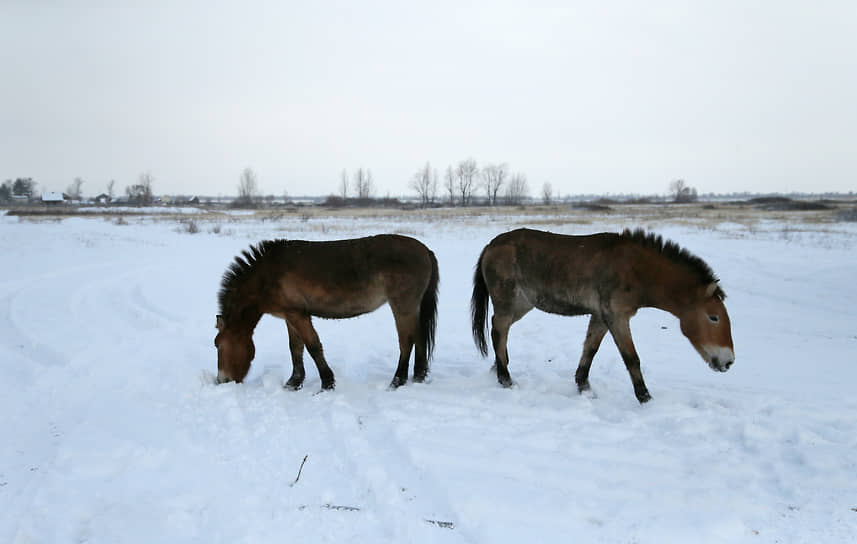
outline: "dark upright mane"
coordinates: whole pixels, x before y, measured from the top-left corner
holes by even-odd
[[[629,240],[658,253],[676,263],[685,265],[699,275],[701,282],[707,284],[720,282],[713,271],[707,263],[672,241],[663,239],[663,237],[654,233],[648,233],[641,229],[631,230],[626,228],[619,237]],[[725,293],[718,284],[713,295],[722,300],[726,298]]]
[[[251,245],[249,249],[242,252],[241,256],[236,256],[234,260],[224,274],[221,283],[221,287],[218,294],[219,312],[228,322],[231,312],[230,297],[246,280],[249,274],[255,267],[258,261],[262,259],[273,247],[284,244],[287,240],[264,240],[255,245]]]

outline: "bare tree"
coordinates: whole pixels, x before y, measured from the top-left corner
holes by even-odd
[[[670,183],[670,193],[672,194],[674,202],[692,202],[697,200],[698,196],[696,188],[689,187],[683,179],[677,179]]]
[[[553,193],[552,186],[550,182],[545,182],[542,187],[542,198],[544,205],[551,205],[553,201]]]
[[[354,192],[357,198],[362,200],[369,199],[374,191],[372,173],[371,175],[371,170],[360,168],[355,173],[353,187]]]
[[[366,173],[366,183],[364,191],[364,198],[368,199],[374,195],[375,191],[373,176],[371,170],[367,168]]]
[[[432,169],[428,161],[420,170],[415,173],[411,181],[410,186],[417,192],[422,207],[426,207],[434,203],[437,195],[438,185],[438,175],[437,171]]]
[[[482,168],[481,175],[484,188],[485,186],[488,201],[491,206],[496,206],[497,202],[497,196],[501,188],[506,181],[508,174],[508,165],[505,163],[489,164]]]
[[[444,182],[444,187],[447,193],[450,205],[453,206],[455,205],[456,188],[455,181],[455,173],[451,164],[447,169],[445,173]]]
[[[154,179],[150,171],[146,171],[139,175],[137,184],[131,186],[126,188],[126,192],[130,200],[138,204],[145,205],[151,204],[154,200],[152,187]]]
[[[108,196],[111,201],[114,199],[115,193],[114,186],[115,188],[115,180],[111,179],[108,183],[107,186]]]
[[[242,172],[239,179],[237,203],[244,205],[252,205],[255,201],[259,194],[259,192],[256,173],[251,168],[247,167]]]
[[[76,176],[73,181],[67,188],[67,193],[70,199],[75,200],[80,200],[82,195],[81,187],[85,181],[81,178]]]
[[[345,169],[343,169],[340,176],[339,193],[344,202],[348,198],[349,184],[347,173]]]
[[[517,173],[512,175],[509,181],[506,192],[506,203],[510,205],[518,205],[523,203],[524,199],[528,196],[529,192],[526,176],[521,173]]]
[[[682,179],[676,179],[670,183],[669,189],[675,201],[679,199],[677,198],[684,192],[686,188],[686,182]]]
[[[354,194],[355,198],[360,198],[361,193],[361,189],[365,182],[365,173],[362,167],[354,172],[352,186],[352,190]]]
[[[460,202],[462,206],[469,206],[471,203],[476,179],[478,172],[478,166],[474,158],[469,158],[460,162],[456,168],[455,173],[457,179],[458,191],[460,198]]]

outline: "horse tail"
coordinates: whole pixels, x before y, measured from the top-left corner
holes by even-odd
[[[426,357],[427,362],[431,359],[434,347],[437,321],[437,307],[439,276],[438,265],[436,257],[433,252],[429,251],[432,269],[430,279],[421,301],[419,318],[420,334],[425,341]]]
[[[489,297],[487,287],[482,272],[482,261],[484,254],[484,249],[476,264],[473,281],[473,290],[471,300],[472,331],[474,340],[477,347],[484,357],[488,355],[488,349],[486,340],[487,320],[486,320],[488,309]]]

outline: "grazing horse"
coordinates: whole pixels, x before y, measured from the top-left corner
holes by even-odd
[[[335,319],[348,318],[374,311],[386,302],[391,306],[398,334],[400,352],[397,369],[390,387],[395,388],[407,382],[410,355],[415,346],[414,380],[421,383],[426,377],[434,343],[437,304],[438,268],[434,254],[420,242],[412,238],[389,234],[349,240],[320,242],[289,240],[262,241],[237,257],[224,274],[219,295],[218,333],[214,341],[218,355],[218,383],[230,381],[241,382],[246,376],[255,353],[252,334],[262,315],[269,314],[286,320],[293,370],[284,387],[297,390],[302,386],[305,376],[303,354],[305,346],[316,365],[324,389],[334,389],[335,376],[325,360],[322,345],[311,321],[312,316]]]
[[[643,379],[639,359],[632,340],[629,321],[640,307],[655,307],[671,313],[679,319],[682,332],[712,369],[725,373],[733,363],[734,356],[729,317],[723,302],[725,295],[711,269],[704,261],[662,237],[640,230],[577,236],[569,236],[527,229],[519,229],[496,236],[483,250],[476,266],[471,304],[473,337],[479,350],[487,356],[486,333],[489,295],[494,308],[491,331],[498,381],[505,387],[513,385],[508,370],[507,338],[510,326],[534,308],[550,313],[569,316],[591,314],[582,354],[575,376],[580,393],[589,389],[590,366],[604,336],[610,331],[629,372],[637,399],[642,403],[651,398]]]

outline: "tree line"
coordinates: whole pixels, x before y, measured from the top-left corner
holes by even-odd
[[[31,198],[35,195],[36,183],[30,178],[18,178],[14,180],[6,180],[0,187],[0,202],[8,202],[13,200],[13,197],[22,197]]]
[[[529,196],[529,188],[526,175],[520,172],[512,172],[507,163],[488,163],[479,168],[476,160],[471,157],[460,161],[456,164],[447,166],[444,172],[442,186],[438,171],[428,162],[415,173],[410,180],[409,187],[416,192],[421,205],[425,207],[444,203],[455,206],[471,206],[475,204],[479,194],[484,194],[484,202],[491,206],[502,204],[511,205],[521,205]]]
[[[5,180],[0,186],[0,202],[5,203],[12,201],[16,197],[22,197],[28,200],[35,199],[37,184],[33,179],[28,177]],[[150,172],[143,172],[138,178],[137,182],[126,187],[126,192],[129,202],[140,204],[151,204],[154,200],[154,193],[152,188],[154,179]],[[76,177],[63,193],[63,197],[72,200],[81,200],[83,196],[82,186],[85,182],[81,177]],[[115,198],[115,180],[110,180],[106,186],[106,194],[110,201]]]
[[[447,166],[443,173],[442,180],[438,170],[428,161],[412,175],[408,185],[416,194],[421,208],[441,205],[458,206],[472,206],[478,204],[486,204],[490,206],[523,204],[530,196],[528,181],[525,173],[512,171],[506,162],[488,163],[480,167],[475,159],[471,157]],[[375,201],[375,186],[372,170],[360,166],[350,177],[344,168],[341,172],[336,195],[328,198],[328,204],[343,205],[350,202],[358,205],[371,204]],[[237,189],[237,197],[232,204],[237,207],[255,207],[261,200],[258,177],[252,168],[247,167],[240,174]],[[153,188],[154,176],[147,171],[140,174],[136,182],[126,187],[125,192],[129,203],[144,205],[152,204],[155,200]],[[7,203],[17,197],[34,198],[37,183],[31,178],[18,178],[14,180],[6,180],[0,187],[0,202]],[[687,185],[683,179],[677,179],[670,183],[669,190],[675,202],[692,202],[697,200],[698,194],[696,189]],[[81,200],[84,179],[76,176],[63,195],[72,200]],[[540,195],[542,203],[550,205],[555,198],[551,183],[544,182]],[[110,201],[115,199],[115,180],[110,180],[107,185],[107,196]]]

